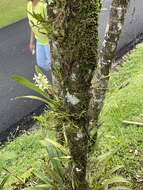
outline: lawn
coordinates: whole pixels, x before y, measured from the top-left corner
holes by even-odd
[[[110,164],[114,166],[123,165],[124,167],[122,174],[129,178],[133,183],[133,180],[137,181],[141,181],[143,178],[142,170],[143,156],[143,128],[135,125],[124,125],[123,122],[124,120],[135,121],[143,122],[143,45],[139,44],[132,54],[129,55],[126,60],[122,66],[118,66],[115,71],[112,72],[109,86],[109,90],[107,94],[103,111],[100,118],[102,125],[99,131],[98,144],[97,148],[99,153],[106,152],[112,149],[116,151],[114,155]],[[1,180],[5,172],[2,168],[6,168],[12,172],[16,175],[20,176],[30,168],[32,168],[35,170],[39,170],[41,166],[42,162],[42,157],[46,154],[45,148],[42,147],[39,141],[44,138],[44,134],[43,129],[39,128],[28,134],[25,134],[19,137],[12,142],[8,143],[4,148],[1,148],[0,154],[3,155],[3,159],[0,160],[0,166]],[[7,162],[5,159],[8,155],[6,154],[13,151],[17,154],[14,157],[10,156],[11,160],[7,158]],[[10,178],[9,183],[14,180],[14,178]],[[44,115],[45,120],[46,122],[46,114]],[[137,189],[134,185],[133,190]],[[8,187],[6,188],[10,190],[12,188]],[[43,118],[41,118],[42,123],[43,122]]]
[[[101,151],[107,151],[110,149],[118,149],[112,161],[116,164],[121,164],[125,166],[125,174],[133,178],[138,181],[142,181],[140,180],[143,179],[142,169],[143,157],[143,130],[142,126],[132,125],[127,125],[123,124],[124,120],[130,121],[139,122],[143,123],[143,44],[139,44],[134,52],[129,56],[125,62],[122,67],[118,66],[118,71],[114,71],[112,74],[109,86],[109,91],[106,98],[104,107],[103,111],[101,115],[102,128],[100,130],[101,135],[100,136],[100,141],[99,146]]]
[[[6,26],[19,20],[25,17],[26,15],[26,4],[27,0],[12,0],[14,1],[8,0],[0,0],[0,28]]]

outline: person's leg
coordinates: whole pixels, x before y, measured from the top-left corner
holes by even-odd
[[[43,69],[44,69],[44,66],[45,62],[44,64],[45,60],[45,54],[43,45],[37,42],[36,43],[36,57],[37,65]]]
[[[47,71],[50,70],[51,70],[51,58],[50,45],[48,44],[44,46],[45,54],[45,66]]]
[[[45,71],[46,75],[50,82],[51,81],[52,83],[52,79],[51,64],[51,58],[50,45],[49,44],[44,46],[45,56]]]
[[[52,82],[52,78],[51,67],[51,61],[50,46],[48,45],[43,45],[37,42],[36,45],[36,51],[37,65],[42,68],[45,74],[49,80],[50,81]]]

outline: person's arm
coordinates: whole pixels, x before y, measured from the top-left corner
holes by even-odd
[[[35,54],[35,37],[33,32],[31,31],[30,41],[29,46],[29,48],[32,54]]]

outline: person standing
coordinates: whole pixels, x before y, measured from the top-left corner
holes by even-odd
[[[27,14],[31,31],[31,35],[30,39],[29,48],[32,54],[35,54],[35,49],[36,51],[36,57],[37,65],[42,68],[44,72],[50,81],[52,81],[51,64],[51,59],[50,46],[48,36],[48,34],[42,23],[36,19],[34,15],[39,15],[45,20],[47,20],[47,13],[46,4],[44,0],[28,0],[27,5]]]

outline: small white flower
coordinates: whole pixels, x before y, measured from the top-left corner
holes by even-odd
[[[36,86],[37,86],[43,91],[44,91],[50,87],[48,86],[50,86],[46,76],[41,74],[42,73],[38,73],[38,75],[34,74],[33,80],[35,81]]]

